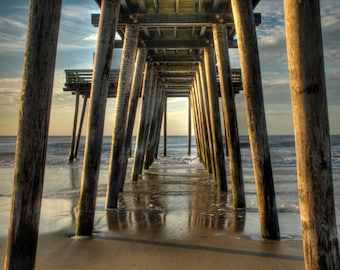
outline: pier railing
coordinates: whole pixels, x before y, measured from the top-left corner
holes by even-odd
[[[89,94],[91,86],[93,74],[93,69],[66,69],[65,72],[66,79],[65,86],[63,90],[67,92],[75,92],[79,91],[79,94],[82,95]],[[119,70],[117,69],[112,69],[110,73],[109,82],[109,88],[108,97],[116,97],[116,90],[118,82]],[[241,69],[232,69],[232,82],[235,93],[237,93],[242,90],[242,86]],[[219,84],[219,79],[217,76],[217,81]]]

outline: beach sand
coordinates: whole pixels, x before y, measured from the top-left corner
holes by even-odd
[[[304,269],[301,238],[284,235],[282,241],[265,241],[261,239],[257,212],[249,208],[245,211],[234,211],[230,205],[230,198],[219,197],[210,176],[200,167],[178,168],[161,164],[156,169],[145,172],[141,180],[137,184],[126,181],[124,193],[120,195],[119,210],[104,211],[107,171],[103,171],[97,194],[97,207],[94,228],[96,232],[92,239],[74,239],[72,236],[74,232],[80,181],[80,168],[72,169],[71,173],[65,170],[48,169],[43,201],[36,264],[36,269],[178,269],[297,269]],[[2,196],[1,220],[7,223],[9,214],[10,197]],[[6,234],[3,226],[0,236],[0,265],[4,264],[6,244]]]
[[[56,232],[40,235],[39,239],[36,263],[36,269],[145,269],[220,269],[290,269],[304,269],[303,258],[301,244],[297,241],[262,241],[249,239],[235,235],[199,235],[187,237],[180,240],[159,240],[155,237],[147,238],[143,235],[132,237],[128,237],[117,234],[107,233],[95,234],[92,239],[74,239],[69,236],[71,228]],[[0,243],[0,264],[4,264],[5,239],[1,238]]]

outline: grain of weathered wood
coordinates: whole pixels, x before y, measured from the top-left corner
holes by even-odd
[[[150,126],[150,131],[144,161],[144,169],[148,169],[151,165],[154,159],[155,153],[157,146],[158,129],[159,123],[162,119],[162,115],[160,113],[161,108],[162,104],[162,98],[161,100],[162,94],[161,89],[158,84],[155,90],[155,94],[153,96],[154,101],[155,105],[153,109]]]
[[[339,269],[339,252],[337,230],[335,215],[330,145],[329,128],[325,81],[323,51],[320,17],[320,8],[319,1],[306,1],[300,2],[289,0],[284,0],[284,7],[287,43],[287,52],[294,125],[298,179],[299,200],[302,229],[305,264],[305,269]]]
[[[216,66],[214,48],[204,48],[204,58],[205,66],[207,81],[207,87],[209,106],[210,110],[209,115],[210,115],[212,140],[214,157],[215,175],[214,175],[217,182],[217,185],[220,191],[227,192],[227,185],[225,167],[225,159],[224,155],[222,138],[221,125],[219,106],[218,95],[218,89],[216,81]]]
[[[238,42],[243,84],[249,135],[254,172],[261,229],[262,238],[273,239],[279,239],[280,235],[275,196],[272,169],[269,148],[264,106],[260,66],[252,5],[250,0],[231,0],[234,18],[236,31],[238,38]]]
[[[154,157],[156,159],[158,158],[159,144],[160,143],[161,131],[163,120],[164,109],[165,109],[164,103],[166,102],[166,98],[167,98],[165,93],[163,92],[162,91],[161,100],[161,107],[159,113],[159,120],[157,128],[156,148],[155,150]]]
[[[143,86],[142,98],[141,111],[141,117],[139,125],[139,129],[138,134],[136,139],[135,154],[134,160],[131,177],[134,182],[138,181],[138,177],[142,170],[143,166],[144,158],[146,143],[148,138],[150,115],[152,106],[151,102],[152,96],[152,92],[154,85],[154,79],[153,64],[147,63],[147,71],[144,75]]]
[[[83,125],[86,109],[87,104],[88,96],[86,93],[83,98],[83,105],[81,115],[81,117],[78,130],[77,139],[75,148],[73,158],[76,159],[77,159],[78,151],[81,137]]]
[[[100,167],[102,143],[104,126],[106,103],[108,92],[112,55],[114,44],[114,38],[117,27],[117,23],[120,9],[120,3],[112,0],[103,0],[101,7],[101,14],[98,32],[97,44],[94,65],[94,71],[93,80],[91,88],[91,92],[88,124],[85,147],[83,174],[78,207],[78,213],[76,227],[76,236],[92,236],[94,217],[96,206],[96,201],[98,181]]]
[[[61,0],[31,0],[30,6],[23,76],[19,117],[19,125],[17,137],[14,171],[14,176],[11,211],[4,270],[34,269],[35,265],[43,187],[45,166],[52,93],[59,28],[61,9]]]
[[[164,147],[163,152],[163,156],[166,157],[167,155],[167,96],[165,99],[164,105],[163,122],[163,149]]]
[[[229,155],[229,161],[231,182],[232,190],[233,204],[236,209],[242,209],[246,207],[243,178],[240,147],[238,128],[236,110],[233,87],[232,85],[230,64],[228,48],[228,36],[227,25],[223,24],[215,24],[211,27],[213,28],[214,43],[218,70],[220,81],[220,87],[224,124],[226,131],[226,143]]]
[[[138,25],[128,24],[125,29],[124,43],[117,89],[117,99],[115,113],[115,123],[113,131],[109,170],[109,175],[106,198],[106,208],[117,208],[118,194],[121,186],[120,179],[120,175],[123,175],[125,155],[124,154],[124,147],[126,136],[127,120],[128,116],[130,93],[132,83],[133,73],[136,56],[139,33],[139,29]]]
[[[203,63],[200,63],[199,66],[199,84],[198,82],[199,96],[203,107],[204,115],[204,119],[206,123],[206,130],[207,128],[206,139],[208,156],[207,156],[209,164],[209,165],[208,169],[209,173],[215,174],[214,158],[213,151],[212,135],[211,126],[211,120],[209,116],[210,114],[210,108],[208,100],[207,90],[207,86],[205,72],[203,71],[204,67],[203,68]]]
[[[125,181],[128,160],[128,156],[131,151],[131,142],[133,131],[136,115],[138,100],[141,88],[142,83],[143,75],[144,70],[147,53],[147,49],[141,48],[137,50],[135,69],[132,83],[129,104],[128,118],[126,130],[126,136],[124,142],[124,147],[122,155],[124,155],[122,158],[122,163],[123,161],[121,172],[119,176],[120,190],[123,190],[123,186]]]
[[[79,101],[80,96],[79,91],[76,91],[75,106],[74,118],[73,125],[72,137],[71,142],[71,146],[69,158],[69,162],[73,162],[74,156],[74,151],[76,140],[77,123],[78,119]]]
[[[210,153],[209,148],[207,145],[207,124],[205,120],[204,108],[204,104],[202,103],[200,99],[199,76],[198,71],[197,74],[195,78],[194,86],[192,95],[195,102],[195,106],[194,106],[196,118],[197,140],[199,143],[199,148],[200,157],[206,169],[211,172]]]
[[[192,105],[191,104],[192,102],[189,95],[188,100],[188,156],[192,155],[191,154],[191,134],[192,136],[191,129],[192,124],[191,122],[192,118],[191,113],[191,107]]]

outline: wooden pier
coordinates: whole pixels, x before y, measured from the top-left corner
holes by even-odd
[[[100,0],[96,0],[101,12],[92,16],[92,25],[99,28],[93,70],[66,70],[65,90],[75,94],[76,103],[70,161],[76,157],[86,106],[89,98],[88,125],[86,131],[84,162],[76,228],[76,237],[92,237],[93,229],[106,104],[107,98],[116,97],[115,125],[112,132],[112,147],[105,208],[117,208],[118,193],[122,191],[125,178],[127,161],[138,98],[141,99],[141,114],[132,171],[132,181],[138,181],[140,173],[151,165],[157,151],[163,117],[166,113],[166,101],[168,97],[184,97],[189,99],[190,109],[197,145],[197,153],[205,167],[212,175],[220,192],[227,192],[225,157],[228,152],[233,204],[236,209],[246,209],[237,120],[234,97],[240,90],[244,92],[262,238],[280,240],[280,234],[266,123],[256,32],[256,26],[261,23],[261,15],[253,12],[259,0]],[[319,2],[315,1],[303,1],[285,0],[285,13],[288,55],[298,162],[297,162],[303,236],[306,269],[339,269],[339,254],[337,233],[335,220],[326,96],[325,89]],[[48,129],[48,125],[54,66],[61,6],[61,1],[31,0],[30,15],[19,131],[16,157],[13,202],[5,269],[33,269],[37,242]],[[235,70],[230,67],[229,49],[239,49],[241,70]],[[112,53],[117,48],[122,48],[122,60],[119,70],[111,70]],[[81,96],[84,100],[81,118],[78,126],[78,110]],[[222,131],[219,107],[219,99],[221,99],[225,135]],[[113,40],[117,31],[122,40]],[[223,134],[226,139],[227,150],[223,146]],[[166,138],[166,121],[164,121],[164,133]]]

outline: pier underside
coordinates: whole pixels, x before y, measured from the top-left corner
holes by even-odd
[[[261,22],[261,15],[253,12],[259,0],[96,0],[101,13],[92,15],[92,23],[98,30],[93,70],[66,70],[65,90],[76,94],[76,104],[70,158],[71,163],[76,157],[87,101],[89,105],[84,156],[75,230],[75,239],[93,238],[98,186],[107,98],[116,97],[116,103],[105,202],[101,208],[113,213],[119,212],[118,201],[124,189],[138,100],[140,100],[140,119],[130,176],[132,185],[141,180],[157,156],[162,122],[166,139],[166,101],[168,97],[187,97],[189,101],[189,128],[193,124],[197,148],[197,155],[206,172],[213,181],[218,201],[230,192],[232,206],[237,211],[247,209],[245,197],[236,111],[235,94],[243,90],[261,235],[263,239],[279,240],[280,236],[272,168],[266,122],[256,28]],[[319,1],[284,0],[287,53],[295,137],[297,174],[305,269],[339,269],[339,251],[333,192],[331,155]],[[5,269],[34,269],[37,247],[47,148],[49,123],[62,1],[31,0],[28,27],[15,162],[12,207],[5,264]],[[229,52],[232,48],[239,50],[240,70],[233,70],[230,64]],[[111,68],[113,51],[118,49],[123,50],[119,70]],[[84,96],[83,111],[78,125],[78,111],[80,96]],[[192,219],[191,224],[201,223],[200,219]],[[120,34],[121,40],[115,40],[116,33]],[[217,222],[210,218],[203,222]],[[229,163],[229,174],[225,171]]]

